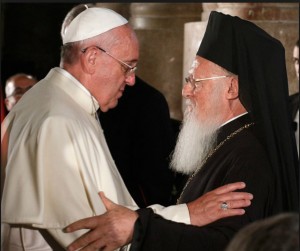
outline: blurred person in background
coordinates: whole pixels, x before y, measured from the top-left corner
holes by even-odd
[[[28,74],[22,73],[18,73],[6,79],[5,90],[5,103],[7,111],[11,111],[11,110],[14,106],[26,92],[38,82],[38,80],[33,76]]]
[[[299,251],[299,213],[281,213],[252,223],[241,229],[234,237],[231,241],[225,251]]]

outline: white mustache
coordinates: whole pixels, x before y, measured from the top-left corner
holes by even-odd
[[[184,116],[187,116],[195,109],[196,105],[189,99],[187,99],[185,103],[186,107],[185,111],[184,112]]]

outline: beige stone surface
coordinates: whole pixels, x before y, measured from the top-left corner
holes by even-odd
[[[202,4],[186,3],[171,4],[169,3],[132,3],[130,8],[131,12],[130,22],[135,30],[140,42],[140,58],[138,66],[137,75],[163,93],[166,98],[169,105],[171,118],[182,119],[181,102],[182,71],[183,59],[183,40],[184,24],[187,22],[201,20]]]

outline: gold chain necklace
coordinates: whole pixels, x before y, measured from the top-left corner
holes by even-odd
[[[183,195],[186,189],[189,184],[200,170],[205,164],[210,157],[222,146],[229,140],[239,133],[245,129],[246,129],[255,124],[253,123],[249,123],[238,129],[232,133],[228,136],[227,135],[226,139],[219,143],[207,156],[203,162],[202,165],[197,168],[189,178],[184,187],[178,199],[177,200],[177,205],[180,202]]]

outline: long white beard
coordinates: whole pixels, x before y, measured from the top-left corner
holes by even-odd
[[[171,161],[171,169],[186,174],[190,174],[203,164],[203,162],[206,157],[215,145],[217,136],[217,131],[220,125],[220,120],[215,115],[213,118],[200,122],[197,116],[195,107],[190,111],[185,114],[182,127],[178,136],[177,142]]]

